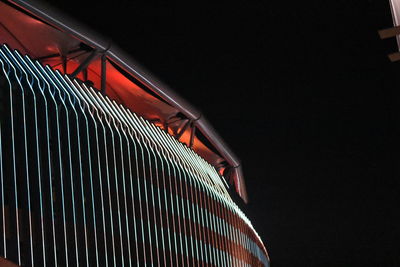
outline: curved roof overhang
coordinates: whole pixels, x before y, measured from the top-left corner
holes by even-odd
[[[147,71],[128,55],[111,42],[41,2],[21,0],[3,0],[0,4],[0,43],[7,43],[10,47],[28,55],[50,66],[85,82],[89,82],[96,88],[103,91],[112,98],[164,129],[184,143],[191,147],[211,164],[235,187],[235,191],[247,202],[247,195],[240,162],[234,154],[200,112],[163,83]]]

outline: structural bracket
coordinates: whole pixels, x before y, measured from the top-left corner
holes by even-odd
[[[192,122],[192,120],[188,120],[183,127],[175,137],[179,140],[183,134],[191,124]]]
[[[70,77],[75,78],[83,69],[87,68],[87,67],[95,58],[99,52],[97,49],[95,49],[90,53],[92,54],[88,55],[84,61],[70,74]]]
[[[397,36],[398,35],[400,35],[400,26],[396,26],[391,28],[380,30],[379,29],[378,33],[381,39],[385,39]]]

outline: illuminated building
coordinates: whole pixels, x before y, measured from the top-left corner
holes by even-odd
[[[250,222],[232,199],[229,191],[234,191],[246,202],[247,197],[239,162],[203,117],[191,106],[111,44],[103,41],[94,34],[48,8],[30,1],[6,1],[0,3],[0,55],[0,83],[1,87],[0,164],[1,181],[0,188],[0,255],[19,265],[30,266],[269,266],[269,261],[265,247]]]

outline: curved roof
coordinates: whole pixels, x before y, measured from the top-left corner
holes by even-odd
[[[213,165],[235,187],[235,191],[247,202],[247,194],[239,160],[198,110],[192,106],[166,85],[156,78],[114,44],[78,23],[40,2],[21,0],[0,2],[0,43],[7,43],[10,47],[41,61],[41,62],[90,84],[94,87],[104,91],[108,96],[161,127],[192,148],[200,155]]]

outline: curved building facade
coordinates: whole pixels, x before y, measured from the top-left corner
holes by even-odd
[[[245,215],[231,198],[232,191],[247,201],[245,188],[239,162],[203,117],[191,106],[112,45],[103,42],[89,31],[77,31],[70,19],[63,17],[40,4],[22,1],[0,1],[0,78],[0,256],[20,266],[269,266],[268,254],[260,238]]]

